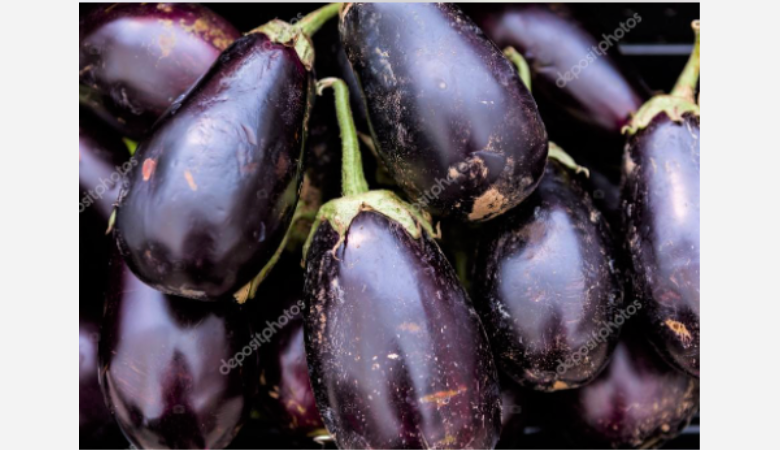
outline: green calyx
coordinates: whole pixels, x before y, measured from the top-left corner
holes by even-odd
[[[327,221],[330,225],[339,235],[339,245],[343,242],[353,221],[361,212],[370,211],[381,214],[402,226],[412,238],[417,239],[422,238],[422,233],[426,232],[432,238],[436,238],[437,234],[431,224],[431,218],[427,213],[415,208],[401,199],[393,191],[381,190],[377,190],[340,198],[329,202],[322,206],[317,215],[311,230],[310,235],[304,247],[304,259],[308,256],[308,252],[314,236],[321,224]]]
[[[697,20],[692,23],[692,28],[695,34],[695,42],[693,51],[671,94],[655,96],[643,105],[634,115],[630,123],[623,128],[622,133],[631,136],[644,129],[660,114],[666,114],[673,122],[681,123],[685,114],[700,116],[700,110],[695,98],[695,91],[700,77],[700,22]]]
[[[338,15],[341,5],[337,3],[332,3],[313,11],[295,24],[276,19],[269,22],[251,31],[250,33],[262,33],[269,37],[272,42],[294,48],[300,59],[308,71],[312,70],[314,63],[314,54],[313,45],[310,39],[324,24]]]
[[[275,19],[249,32],[252,33],[261,33],[267,36],[272,42],[293,48],[298,55],[305,68],[309,71],[313,70],[314,60],[314,52],[313,45],[308,36],[304,33],[302,29],[281,20]]]
[[[633,117],[631,122],[623,128],[622,133],[631,136],[644,129],[652,122],[654,118],[661,114],[665,114],[671,119],[676,122],[681,123],[685,114],[692,114],[696,116],[700,116],[700,108],[696,103],[685,98],[668,95],[661,95],[654,97],[642,106]]]
[[[557,161],[566,167],[574,171],[578,174],[580,173],[584,173],[586,177],[590,177],[590,171],[586,168],[577,164],[575,160],[556,144],[552,142],[549,142],[549,151],[548,158],[553,159]]]

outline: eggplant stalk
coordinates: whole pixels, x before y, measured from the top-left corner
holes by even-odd
[[[700,72],[700,21],[697,20],[692,23],[692,28],[695,34],[695,43],[694,48],[690,57],[674,88],[671,93],[672,96],[684,98],[690,102],[695,103],[695,91],[699,80]]]
[[[339,14],[341,3],[331,3],[312,12],[307,15],[299,22],[294,25],[306,35],[310,37],[314,34],[328,21]]]
[[[365,193],[370,190],[364,174],[359,142],[357,133],[350,106],[349,89],[345,82],[337,78],[326,78],[317,83],[317,94],[321,96],[325,89],[332,88],[334,92],[337,117],[341,133],[343,157],[342,178],[342,194],[346,197]]]

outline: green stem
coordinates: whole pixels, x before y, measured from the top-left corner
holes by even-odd
[[[368,192],[369,188],[364,174],[359,142],[351,110],[349,96],[349,90],[345,82],[337,78],[328,78],[318,81],[317,86],[317,91],[320,96],[325,89],[332,87],[334,92],[337,116],[341,132],[343,160],[342,173],[342,191],[344,197],[357,195]]]
[[[694,48],[690,57],[671,94],[673,97],[681,97],[695,104],[695,91],[698,83],[700,72],[700,22],[697,20],[692,23],[692,27],[695,34],[695,43]]]
[[[341,5],[340,3],[333,3],[315,10],[307,15],[297,23],[294,26],[298,28],[306,35],[310,37],[316,33],[327,21],[338,15]]]
[[[504,50],[504,54],[516,67],[519,73],[521,79],[524,83],[529,91],[531,91],[531,71],[529,66],[527,62],[519,52],[515,48],[510,46]]]
[[[562,164],[566,167],[575,171],[575,173],[584,173],[588,177],[590,177],[590,173],[588,169],[584,167],[578,165],[574,159],[569,155],[560,147],[553,142],[549,142],[549,151],[548,158],[556,160]]]

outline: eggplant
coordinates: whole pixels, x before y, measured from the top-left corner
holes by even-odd
[[[623,62],[617,47],[619,40],[642,22],[642,16],[635,14],[609,33],[596,33],[564,5],[512,4],[468,9],[474,20],[500,48],[513,47],[523,55],[530,65],[535,95],[541,114],[552,140],[570,150],[577,161],[591,168],[598,168],[614,182],[619,182],[622,153],[624,142],[621,130],[650,95],[644,84]]]
[[[258,355],[248,346],[253,338],[248,320],[237,305],[194,302],[165,295],[143,284],[117,257],[112,263],[111,287],[107,297],[99,350],[100,360],[100,381],[106,402],[129,441],[137,448],[225,448],[232,440],[248,415],[258,382]]]
[[[311,43],[299,30],[281,21],[273,21],[236,41],[186,95],[179,99],[159,121],[153,133],[139,145],[136,156],[139,162],[126,179],[117,208],[115,235],[121,252],[130,268],[146,284],[169,295],[200,300],[220,300],[234,295],[239,302],[245,301],[250,282],[259,273],[267,269],[290,227],[302,180],[302,153],[313,88]]]
[[[615,245],[607,222],[596,208],[574,173],[552,158],[537,191],[519,208],[498,221],[485,232],[472,270],[475,288],[475,304],[488,331],[499,367],[514,381],[527,388],[549,392],[580,387],[593,380],[607,364],[618,337],[620,325],[627,319],[622,317],[617,325],[618,310],[623,303],[623,293]],[[632,311],[637,313],[635,304]]]
[[[122,167],[129,155],[126,147],[120,138],[95,120],[88,111],[80,111],[79,122],[79,199],[80,205],[79,228],[79,425],[79,448],[118,448],[127,446],[126,442],[104,402],[98,380],[98,349],[100,321],[103,310],[103,298],[107,284],[108,272],[112,241],[106,235],[111,208],[117,197]]]
[[[375,147],[394,179],[414,204],[439,216],[453,216],[468,222],[483,222],[499,216],[518,205],[534,191],[543,174],[547,155],[547,134],[532,97],[518,78],[514,67],[474,23],[453,4],[375,3],[349,3],[341,8],[341,40],[363,93]]]
[[[99,326],[96,321],[81,317],[79,323],[79,448],[126,448],[127,444],[108,409],[104,401],[98,380],[98,356]]]
[[[500,48],[513,47],[523,55],[531,67],[535,96],[552,105],[575,120],[586,123],[618,137],[622,129],[647,98],[647,92],[638,79],[623,66],[616,51],[617,38],[598,41],[573,15],[569,9],[561,5],[513,4],[480,10],[473,15],[477,23]],[[641,22],[641,16],[634,14],[621,29],[621,36]],[[587,65],[583,70],[580,64],[584,58]]]
[[[668,362],[690,375],[698,378],[700,374],[700,111],[693,97],[699,77],[699,28],[695,21],[696,44],[688,64],[672,94],[656,96],[640,110],[626,131],[629,136],[625,157],[622,199],[622,214],[626,236],[626,246],[633,264],[632,287],[645,306],[650,338]]]
[[[250,304],[254,332],[263,339],[263,344],[260,349],[261,371],[258,397],[260,409],[266,413],[272,424],[285,433],[300,438],[316,438],[327,434],[316,404],[309,377],[304,338],[303,310],[305,306],[303,293],[304,277],[299,258],[294,258],[288,251],[280,260],[273,276],[260,286],[254,301]]]
[[[429,217],[388,191],[368,191],[354,125],[350,116],[348,88],[342,80],[321,80],[319,88],[335,88],[339,120],[344,141],[343,197],[321,207],[304,253],[306,260],[305,305],[305,338],[312,385],[325,425],[340,448],[495,448],[501,428],[500,389],[488,339],[467,294],[434,239]]]
[[[232,25],[204,6],[193,4],[144,3],[105,5],[94,9],[80,20],[79,73],[81,103],[89,106],[122,134],[137,139],[145,136],[155,122],[181,94],[203,75],[219,56],[240,34]]]
[[[560,393],[555,400],[557,429],[580,448],[656,448],[681,433],[688,425],[698,411],[700,390],[698,381],[672,369],[658,357],[637,329],[628,326],[616,349],[612,362],[602,375],[591,384],[579,390]]]

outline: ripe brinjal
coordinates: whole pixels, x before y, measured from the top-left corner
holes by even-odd
[[[199,300],[218,300],[234,295],[239,302],[245,301],[250,281],[269,265],[290,227],[302,180],[302,152],[313,88],[311,71],[313,55],[310,42],[299,30],[281,21],[273,21],[242,37],[224,52],[207,74],[160,119],[153,133],[139,145],[136,155],[139,164],[129,172],[117,207],[116,234],[121,252],[130,268],[147,284],[167,294]]]
[[[537,191],[519,208],[497,221],[481,244],[473,270],[476,306],[488,331],[499,367],[516,382],[527,388],[544,391],[553,391],[576,388],[593,380],[607,364],[625,316],[618,325],[614,323],[623,299],[622,285],[616,262],[616,252],[608,225],[572,172],[557,161],[551,160]]]
[[[105,403],[98,381],[98,355],[99,327],[97,322],[88,318],[81,317],[79,323],[79,448],[126,448],[127,444],[116,424]]]
[[[303,293],[304,277],[299,258],[294,258],[287,252],[280,260],[273,276],[260,286],[256,296],[257,300],[249,305],[257,310],[252,313],[253,328],[262,344],[260,348],[260,383],[258,397],[261,408],[268,414],[270,421],[283,431],[299,437],[318,437],[327,434],[316,404],[309,377],[304,338],[303,310],[305,305]]]
[[[512,4],[487,9],[481,8],[473,14],[476,22],[495,43],[502,48],[510,46],[518,50],[530,64],[536,98],[540,98],[540,104],[549,103],[558,110],[581,122],[585,122],[604,131],[617,136],[646,98],[645,91],[637,80],[623,68],[615,56],[616,45],[620,38],[616,37],[599,41],[574,18],[570,10],[560,5]],[[634,14],[616,34],[622,37],[641,22],[641,16]]]
[[[582,389],[560,393],[555,402],[556,422],[569,440],[582,448],[656,448],[676,436],[686,428],[698,410],[699,404],[699,381],[672,369],[658,357],[642,335],[628,326],[617,347],[611,363],[597,380]]]
[[[189,4],[104,4],[80,20],[80,60],[79,71],[81,103],[87,105],[123,134],[137,139],[143,137],[165,110],[199,78],[203,75],[219,56],[240,34],[233,26],[204,6]]]
[[[100,345],[100,380],[106,402],[126,436],[138,448],[195,448],[206,449],[225,448],[231,441],[248,415],[258,382],[258,354],[245,351],[252,338],[248,321],[237,305],[201,303],[165,295],[145,285],[117,258],[113,261],[110,291],[107,298]]]
[[[397,183],[416,206],[442,216],[454,216],[469,222],[483,222],[499,216],[520,203],[532,193],[543,174],[547,155],[547,135],[533,99],[518,77],[515,68],[473,22],[452,4],[389,3],[354,3],[343,6],[341,16],[341,37],[345,50],[362,90],[377,151]]]
[[[354,125],[350,116],[347,85],[339,80],[323,80],[319,87],[334,86],[344,142],[343,197],[324,205],[319,212],[306,249],[305,334],[310,374],[317,404],[328,429],[340,448],[495,448],[501,428],[500,389],[488,339],[466,293],[436,242],[428,217],[388,191],[367,191]]]
[[[658,96],[643,106],[626,131],[629,137],[625,158],[622,208],[627,247],[633,262],[632,287],[645,304],[650,336],[656,347],[670,363],[694,377],[699,377],[700,358],[700,112],[693,95],[699,76],[699,30],[695,22],[696,44],[688,64],[672,94]]]

